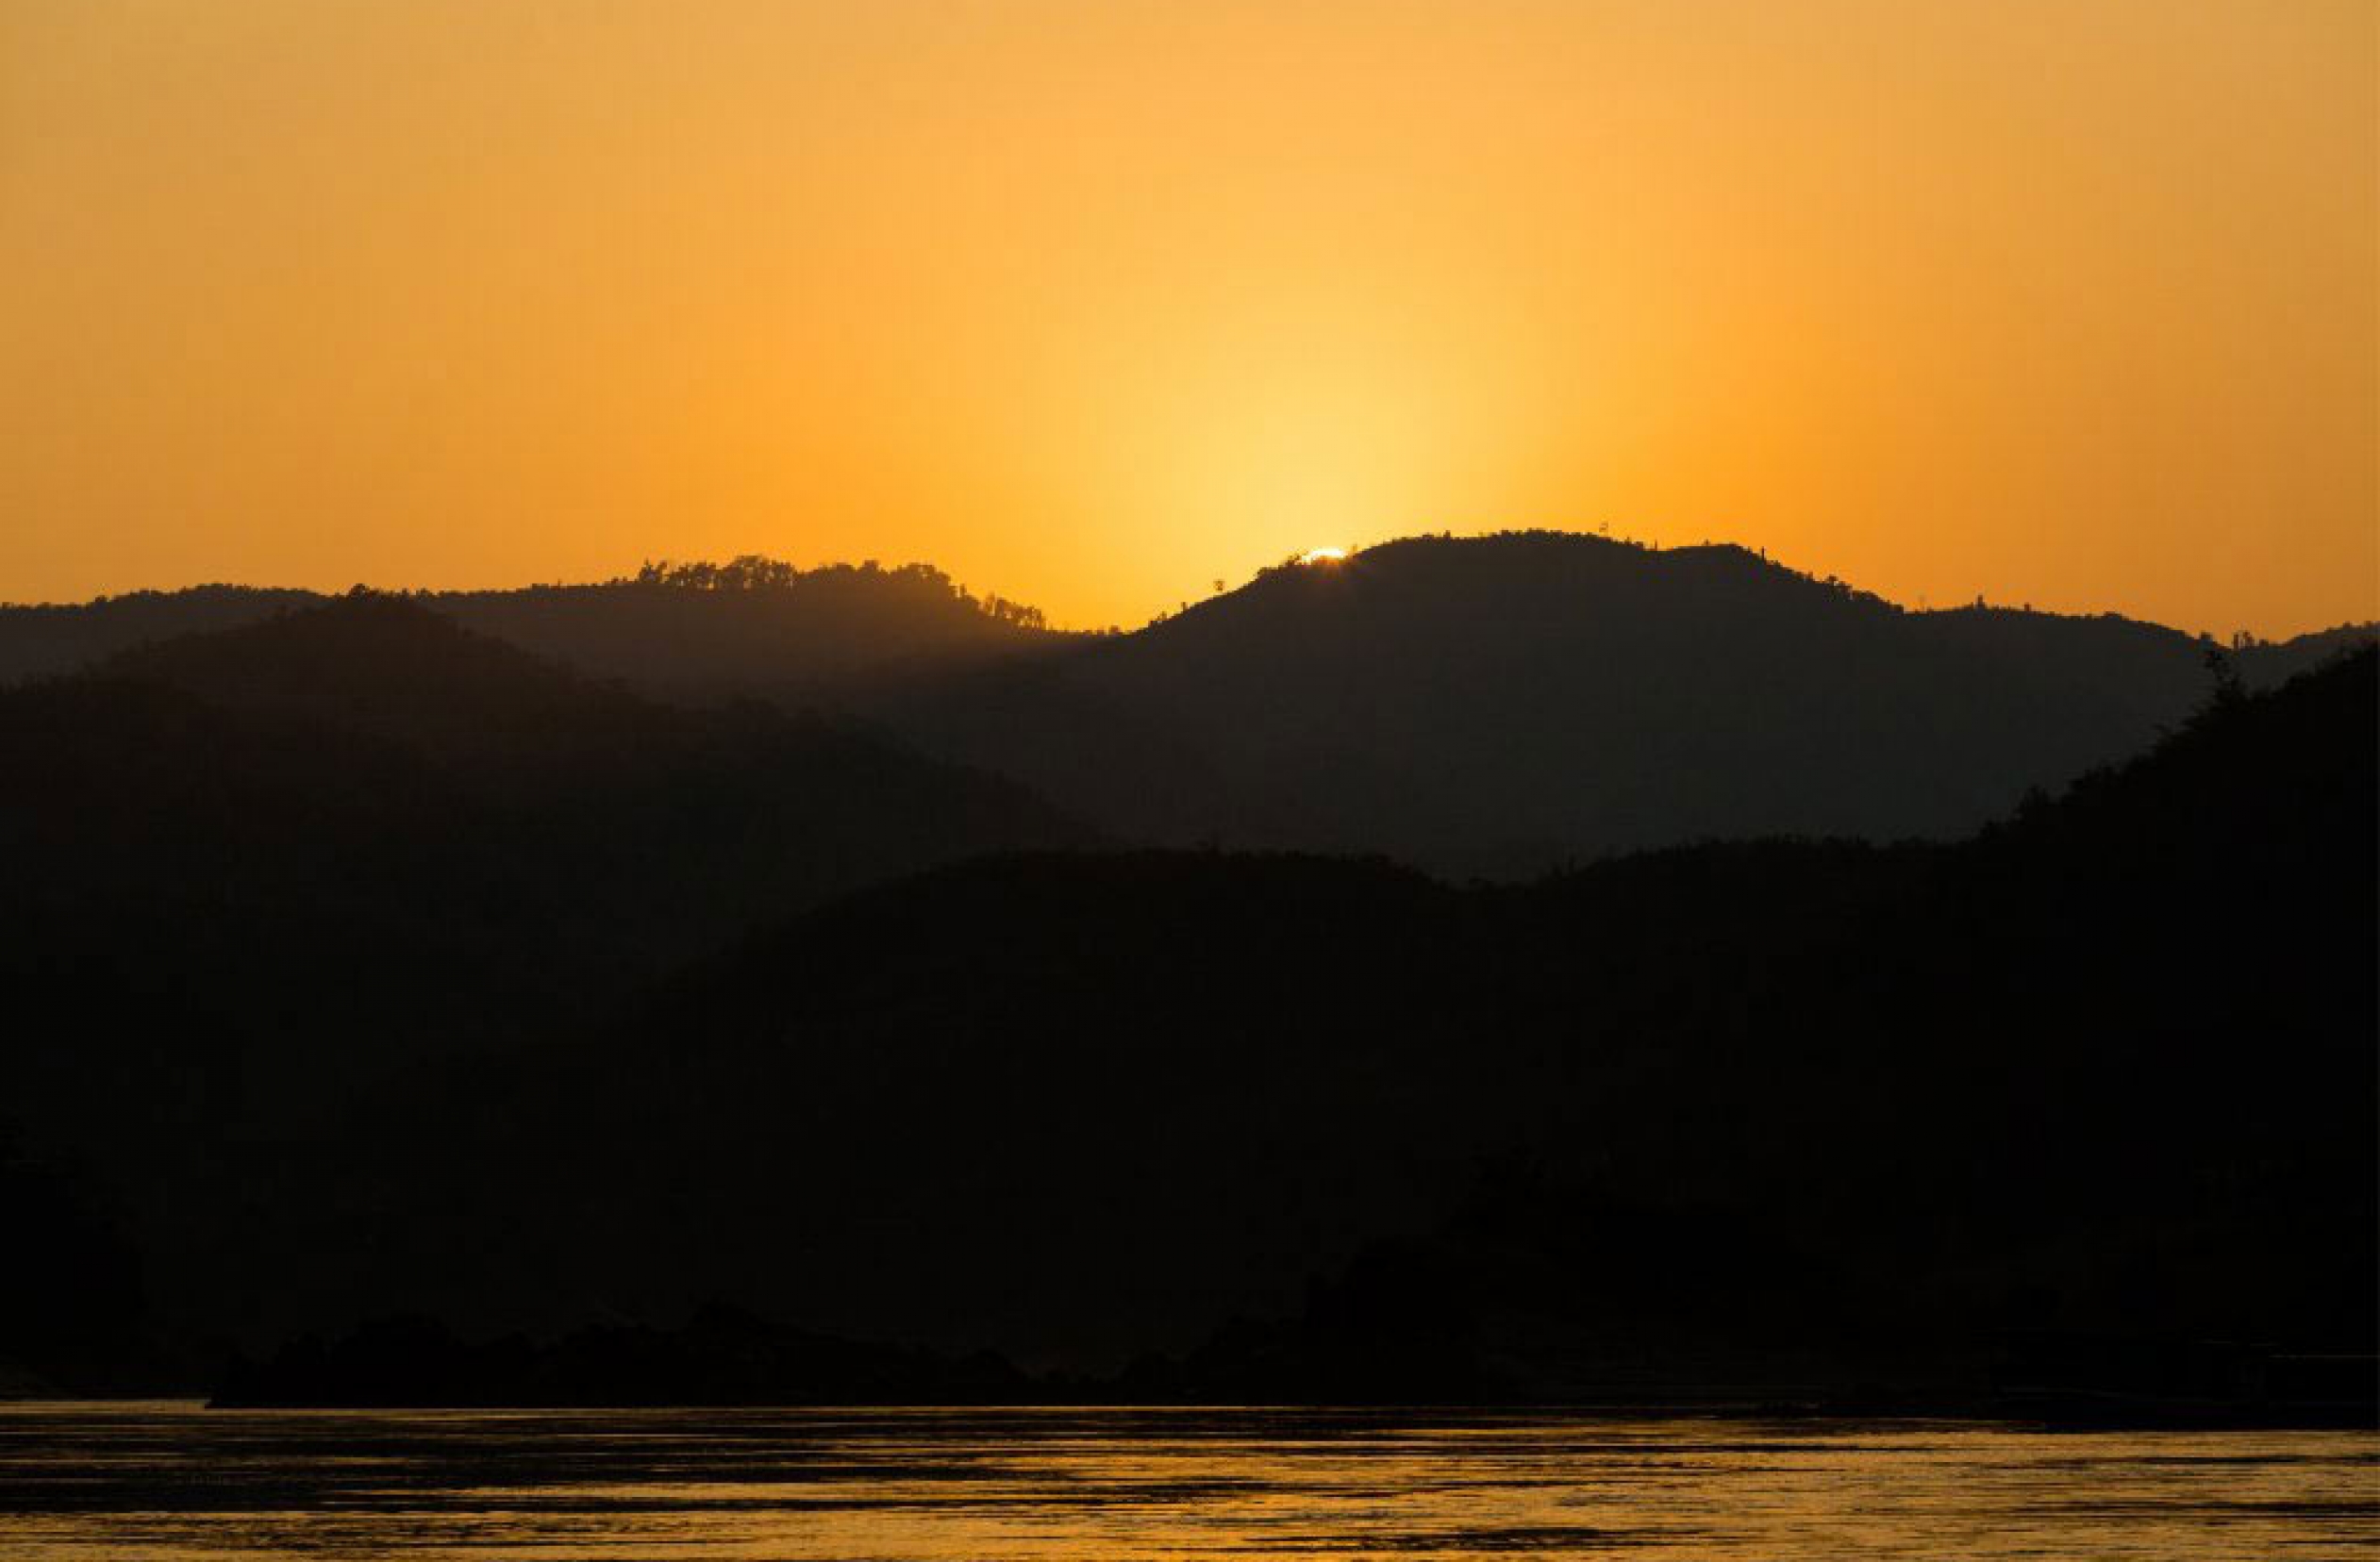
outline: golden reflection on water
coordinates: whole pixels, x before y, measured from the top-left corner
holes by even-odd
[[[465,1556],[601,1562],[645,1557],[921,1562],[1187,1557],[1505,1559],[1637,1554],[1767,1562],[1841,1557],[2182,1559],[2380,1554],[2380,1435],[2351,1432],[2051,1434],[1939,1422],[1785,1423],[1720,1420],[1623,1421],[1427,1412],[1195,1411],[702,1411],[251,1414],[149,1404],[0,1406],[0,1554],[14,1559]]]

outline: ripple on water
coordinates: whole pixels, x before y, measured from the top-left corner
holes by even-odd
[[[287,1555],[521,1558],[540,1562],[769,1557],[791,1562],[992,1562],[1127,1557],[1562,1557],[1669,1553],[1724,1562],[1784,1562],[1858,1555],[1988,1562],[2014,1557],[2204,1558],[2380,1555],[2380,1435],[2348,1432],[2045,1435],[1966,1424],[1580,1420],[1555,1416],[1217,1411],[208,1412],[185,1404],[0,1406],[0,1554],[24,1562],[91,1562],[131,1555],[182,1562]]]

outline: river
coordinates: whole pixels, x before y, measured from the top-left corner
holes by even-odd
[[[14,1562],[274,1557],[440,1559],[834,1559],[838,1562],[979,1562],[1067,1558],[1469,1558],[1653,1556],[1775,1562],[1867,1556],[1951,1559],[2344,1557],[2380,1554],[2380,1433],[2322,1432],[2055,1434],[1967,1423],[1583,1419],[1538,1414],[1292,1410],[217,1412],[179,1404],[0,1405],[0,1554]]]

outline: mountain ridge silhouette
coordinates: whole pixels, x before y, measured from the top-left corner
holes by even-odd
[[[1525,876],[1555,862],[1698,839],[1785,834],[1950,838],[1975,828],[2022,797],[2134,751],[2186,716],[2206,687],[2205,643],[2150,624],[1993,609],[1913,613],[1843,585],[1802,576],[1735,546],[1660,550],[1561,533],[1412,540],[1364,550],[1338,562],[1287,567],[1134,634],[889,696],[877,709],[926,748],[1013,775],[1127,839],[1389,854],[1454,875]],[[2318,654],[2293,646],[2239,650],[2240,674],[2263,685]],[[1080,728],[1105,723],[1105,741],[1085,741]]]
[[[1852,1338],[1909,1321],[1938,1368],[1949,1338],[1983,1326],[2155,1327],[2364,1347],[2372,1013],[2373,650],[2259,688],[2325,645],[2218,648],[2148,626],[1986,610],[1914,615],[1743,555],[1529,538],[1409,546],[1289,570],[1130,637],[1066,639],[965,606],[924,576],[899,589],[997,623],[981,657],[864,658],[824,679],[637,686],[488,635],[424,600],[360,593],[119,652],[88,672],[0,689],[0,965],[16,1034],[0,1056],[0,1199],[67,1269],[113,1277],[104,1305],[53,1305],[38,1288],[0,1314],[0,1354],[56,1383],[152,1388],[225,1352],[397,1309],[447,1319],[465,1333],[667,1321],[721,1298],[831,1337],[1007,1351],[1029,1369],[1109,1369],[1145,1350],[1189,1354],[1140,1380],[1160,1397],[1276,1384],[1393,1384],[1400,1328],[1430,1361],[1476,1330],[1531,1393],[1592,1383],[1638,1346],[1643,1370],[1677,1372],[1696,1350],[1815,1349],[1848,1373]],[[1604,819],[1632,797],[1656,827],[1587,845],[1552,838],[1580,789]],[[1448,883],[1517,822],[1542,836],[1502,882]],[[1479,1226],[1481,1163],[1537,1166],[1532,1191]],[[985,745],[1109,809],[1101,817],[955,754]],[[1287,1333],[1212,1335],[1233,1314],[1288,1317],[1331,1274],[1329,1302]],[[1858,808],[1856,781],[1934,823],[1930,839]],[[743,586],[643,583],[696,613]],[[1416,1314],[1378,1293],[1386,1273],[1439,1298]],[[1709,1301],[1738,1284],[1765,1314]]]
[[[927,756],[1011,777],[1109,837],[1155,844],[1382,853],[1454,876],[1525,877],[1555,864],[1691,839],[1782,834],[1951,839],[2091,767],[2133,752],[2185,717],[2208,686],[2208,641],[2136,621],[1978,607],[1914,612],[1831,579],[1814,579],[1729,543],[1663,550],[1573,533],[1402,539],[1324,563],[1289,564],[1127,635],[1062,635],[1028,608],[970,594],[925,567],[797,570],[762,559],[661,567],[607,585],[416,595],[402,600],[641,696],[691,706],[746,696],[864,722]],[[0,674],[90,646],[101,618],[125,639],[142,603],[123,599],[80,609],[0,609]],[[2241,643],[2222,652],[2247,687],[2266,687],[2372,630],[2347,626],[2279,644]],[[285,595],[209,590],[178,607],[271,617],[290,610]],[[142,609],[163,623],[178,602],[158,597]],[[159,650],[116,650],[127,668]],[[470,692],[450,696],[458,726]]]

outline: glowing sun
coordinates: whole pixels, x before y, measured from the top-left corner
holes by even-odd
[[[1341,562],[1349,556],[1346,549],[1334,546],[1327,546],[1311,549],[1299,556],[1298,562],[1303,565]]]

